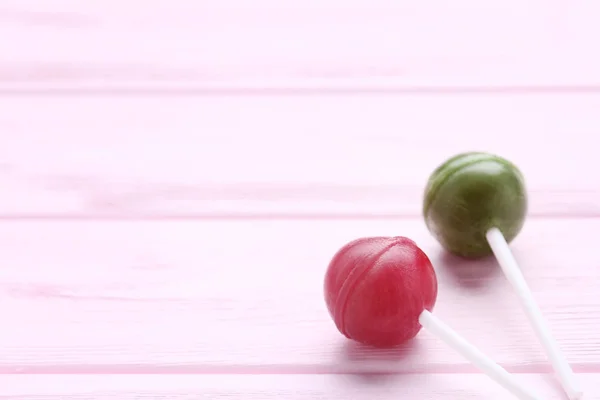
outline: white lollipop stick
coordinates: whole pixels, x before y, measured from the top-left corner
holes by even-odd
[[[500,230],[496,228],[492,228],[486,234],[488,242],[496,258],[506,277],[513,287],[520,299],[522,306],[546,352],[557,374],[566,393],[571,400],[578,400],[584,395],[579,387],[574,374],[571,368],[552,335],[532,294],[510,249],[508,244]]]
[[[463,338],[428,311],[426,310],[420,314],[419,319],[420,324],[427,330],[435,335],[449,346],[462,355],[473,364],[504,388],[521,400],[540,400],[541,398],[534,394],[517,381],[514,376],[509,373],[499,365]]]

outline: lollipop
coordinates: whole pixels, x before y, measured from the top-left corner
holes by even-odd
[[[553,337],[528,287],[517,263],[511,252],[508,244],[517,236],[523,226],[527,209],[527,198],[523,176],[516,166],[502,158],[488,153],[472,152],[460,154],[450,159],[434,170],[429,180],[425,192],[423,210],[426,226],[444,248],[453,254],[467,258],[475,258],[494,254],[504,273],[521,300],[521,304],[545,350],[569,398],[573,400],[581,398],[582,393],[577,384],[573,372]]]
[[[509,373],[442,322],[431,313],[436,301],[437,293],[437,280],[432,264],[424,252],[410,239],[403,237],[367,237],[350,242],[340,249],[331,260],[325,278],[325,299],[330,314],[340,332],[349,338],[368,345],[383,347],[398,345],[414,337],[424,327],[483,371],[491,378],[519,398],[525,400],[539,399],[525,388]]]

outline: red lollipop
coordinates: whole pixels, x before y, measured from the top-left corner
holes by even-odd
[[[437,296],[437,279],[431,263],[426,255],[412,240],[402,237],[371,237],[352,241],[339,250],[331,262],[325,280],[325,296],[328,309],[339,331],[349,338],[365,344],[381,347],[395,346],[413,338],[420,330],[419,316],[423,310],[432,310]]]
[[[411,240],[404,237],[366,237],[349,242],[336,253],[329,265],[325,278],[325,298],[328,309],[339,331],[347,337],[365,344],[380,347],[391,347],[412,339],[424,327],[462,355],[502,386],[519,398],[525,400],[538,400],[539,398],[526,389],[509,373],[442,322],[431,313],[437,298],[437,279],[429,257]]]

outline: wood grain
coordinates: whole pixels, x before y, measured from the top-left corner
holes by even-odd
[[[308,85],[357,87],[374,85],[387,90],[401,90],[406,87],[473,87],[519,86],[525,90],[532,86],[558,86],[568,90],[598,90],[600,60],[592,50],[597,32],[594,16],[599,8],[590,0],[562,1],[527,0],[493,1],[459,0],[451,3],[383,0],[357,0],[349,2],[311,0],[292,4],[266,0],[255,1],[250,8],[244,1],[197,2],[156,0],[145,2],[143,8],[136,3],[111,0],[82,2],[71,0],[2,0],[0,4],[0,37],[20,39],[0,41],[0,91],[52,90],[79,89],[86,91],[107,91],[132,86],[160,88],[175,86],[183,90],[233,86],[302,87]]]
[[[3,268],[0,272],[0,320],[4,322],[0,335],[0,371],[4,373],[186,373],[319,373],[362,372],[444,373],[473,372],[474,368],[425,331],[411,345],[391,351],[375,351],[353,345],[337,332],[324,307],[322,281],[326,266],[337,249],[354,238],[372,235],[405,235],[414,239],[432,259],[437,271],[440,286],[436,314],[513,372],[549,372],[549,366],[513,294],[493,260],[469,263],[447,256],[431,238],[421,221],[251,221],[97,222],[3,222],[0,226]],[[600,259],[595,247],[595,233],[600,227],[600,220],[581,219],[567,220],[531,219],[513,247],[532,289],[559,342],[577,372],[597,372],[600,368],[597,329],[600,322],[600,301],[597,295]]]
[[[65,399],[82,400],[103,400],[110,399],[131,400],[154,399],[194,400],[214,399],[219,400],[257,399],[272,400],[284,398],[294,400],[328,400],[347,399],[352,400],[412,398],[421,398],[447,400],[456,399],[476,399],[503,400],[507,398],[507,394],[484,376],[477,374],[462,374],[442,375],[435,374],[427,376],[371,376],[345,375],[272,375],[251,376],[229,375],[179,375],[175,376],[119,375],[5,376],[0,376],[0,384],[3,389],[0,399],[5,400],[61,400]],[[552,377],[543,375],[526,374],[518,376],[522,382],[539,387],[538,392],[544,399],[552,400],[564,399],[553,385]],[[581,374],[581,381],[588,390],[587,400],[595,400],[600,398],[597,393],[591,391],[597,384],[599,376],[595,374]]]
[[[586,399],[599,399],[600,256],[594,239],[600,226],[600,183],[596,141],[600,104],[600,58],[594,53],[598,5],[592,1],[492,1],[458,0],[451,3],[383,0],[277,2],[154,0],[145,2],[53,0],[0,0],[0,238],[0,400],[61,399],[370,399],[374,398],[505,399],[507,394],[425,331],[403,348],[376,351],[350,343],[335,330],[322,302],[322,276],[333,252],[349,240],[366,235],[406,235],[416,240],[433,260],[441,287],[435,313],[547,399],[563,398],[544,355],[511,290],[492,259],[466,263],[444,254],[427,232],[420,218],[421,194],[428,175],[446,157],[465,150],[493,151],[518,163],[527,178],[531,202],[528,223],[512,247],[558,341],[587,390]]]
[[[0,97],[0,131],[3,135],[0,150],[0,218],[94,217],[208,217],[296,216],[339,217],[420,217],[422,192],[430,172],[446,158],[459,152],[475,150],[495,152],[516,162],[525,174],[530,194],[532,216],[600,216],[600,180],[592,172],[600,169],[600,160],[596,154],[596,128],[600,123],[600,96],[533,95],[529,96],[454,95],[442,96],[254,96],[96,97]]]

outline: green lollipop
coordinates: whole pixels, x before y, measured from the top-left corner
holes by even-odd
[[[509,243],[515,238],[523,226],[527,210],[527,198],[524,179],[517,167],[503,158],[487,153],[470,152],[461,154],[451,158],[441,165],[432,173],[426,188],[423,207],[423,211],[427,227],[445,249],[459,256],[471,258],[490,255],[492,251],[486,239],[486,233],[493,227],[498,228]]]
[[[565,391],[571,400],[581,399],[582,392],[572,370],[551,333],[508,245],[522,229],[527,211],[527,197],[523,175],[514,164],[499,156],[480,152],[469,152],[452,157],[434,170],[427,184],[424,197],[423,212],[427,227],[444,248],[456,255],[468,258],[474,258],[494,254],[505,275],[521,300],[521,304],[559,377]]]

